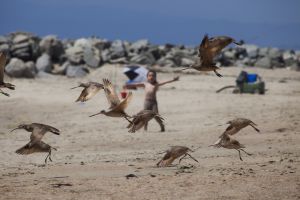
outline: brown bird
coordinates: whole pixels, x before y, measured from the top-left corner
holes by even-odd
[[[48,152],[48,154],[45,160],[45,164],[47,161],[48,157],[50,161],[52,161],[51,156],[51,149],[56,150],[56,149],[41,141],[41,140],[46,133],[49,132],[53,133],[57,135],[60,135],[60,131],[57,129],[51,126],[43,124],[35,123],[31,123],[33,124],[23,124],[19,125],[16,129],[11,130],[11,132],[18,129],[24,129],[29,132],[33,132],[32,133],[30,137],[30,142],[28,143],[24,146],[16,151],[17,154],[26,155],[38,152]]]
[[[195,69],[199,71],[214,71],[217,76],[221,77],[223,76],[216,71],[217,70],[221,68],[217,67],[213,60],[215,56],[221,52],[221,50],[232,42],[238,45],[242,45],[241,44],[236,42],[233,38],[226,36],[222,36],[214,37],[209,39],[207,34],[205,35],[198,49],[198,58],[195,64],[193,64],[186,68],[182,69],[183,70],[189,69],[191,68]]]
[[[242,118],[236,118],[236,119],[228,121],[227,124],[229,124],[229,125],[225,131],[224,133],[229,135],[233,135],[237,133],[242,129],[248,126],[249,125],[254,128],[257,132],[260,132],[260,130],[254,126],[258,126],[255,123],[248,119]]]
[[[187,147],[183,146],[172,146],[168,151],[167,149],[166,153],[162,159],[156,164],[158,168],[159,167],[166,167],[172,164],[172,162],[176,159],[180,157],[179,164],[181,161],[181,160],[187,156],[188,156],[194,160],[194,161],[198,162],[198,160],[197,160],[188,153],[189,151],[193,152],[192,150]],[[181,157],[182,155],[184,157]]]
[[[155,117],[158,121],[159,119],[162,124],[163,124],[163,120],[164,120],[159,114],[151,110],[143,110],[137,113],[137,114],[133,116],[133,121],[132,119],[131,123],[126,127],[130,129],[129,130],[128,132],[133,133],[138,130],[145,126],[149,121]]]
[[[9,83],[5,83],[4,80],[4,72],[6,61],[6,54],[5,56],[4,52],[0,52],[0,93],[5,94],[3,95],[9,96],[9,94],[2,91],[1,88],[7,88],[13,90],[15,89],[15,85]]]
[[[244,150],[245,146],[241,144],[236,140],[230,137],[225,133],[223,133],[216,142],[212,145],[209,146],[213,146],[219,148],[221,147],[229,149],[234,149],[238,151],[240,160],[243,161],[241,155],[241,151],[245,152],[245,153],[250,156],[253,155],[249,153]]]
[[[102,110],[98,113],[94,114],[89,117],[92,117],[101,114],[112,117],[123,117],[128,121],[131,123],[131,121],[127,118],[131,118],[125,111],[129,103],[132,98],[132,92],[129,92],[125,99],[124,98],[121,102],[113,87],[111,82],[109,80],[105,79],[103,79],[103,83],[104,89],[105,94],[110,105],[109,109],[107,111],[103,110]]]
[[[81,101],[79,102],[84,102],[90,99],[96,95],[101,89],[104,89],[103,84],[102,84],[95,82],[88,82],[86,83],[80,83],[79,86],[71,88],[72,89],[79,88],[77,87],[82,87],[84,88],[81,93],[76,102]]]

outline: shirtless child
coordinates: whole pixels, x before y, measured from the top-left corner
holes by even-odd
[[[156,76],[156,72],[151,70],[147,72],[147,82],[140,83],[130,84],[125,85],[124,88],[131,89],[140,87],[144,87],[145,89],[145,95],[144,106],[144,110],[152,110],[158,113],[158,105],[156,96],[156,92],[157,92],[159,87],[168,83],[174,82],[179,80],[179,76],[175,77],[171,80],[162,82],[157,82]],[[159,123],[161,130],[161,132],[164,132],[165,130],[164,124],[159,119],[155,118],[155,120]],[[145,130],[147,130],[147,123],[145,126]]]

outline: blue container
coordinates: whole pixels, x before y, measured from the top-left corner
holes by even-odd
[[[253,83],[257,81],[257,74],[247,74],[247,82],[249,83]]]

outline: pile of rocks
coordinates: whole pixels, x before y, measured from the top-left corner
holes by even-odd
[[[25,77],[30,78],[34,77],[38,74],[45,73],[64,75],[71,77],[78,77],[85,76],[91,68],[97,68],[106,63],[117,64],[136,64],[152,66],[156,65],[164,67],[183,67],[194,63],[197,58],[197,46],[191,47],[180,45],[164,44],[166,45],[156,45],[152,44],[147,40],[139,40],[133,43],[119,40],[111,41],[94,37],[86,38],[82,38],[75,40],[61,40],[53,35],[46,36],[42,38],[35,36],[34,34],[22,32],[17,32],[4,36],[0,36],[0,50],[7,53],[9,62],[6,67],[6,73],[14,77]],[[226,48],[216,60],[221,66],[253,66],[265,68],[279,68],[288,67],[295,70],[300,70],[300,51],[288,50],[284,50],[276,48],[260,48],[254,45],[247,44],[232,48]]]

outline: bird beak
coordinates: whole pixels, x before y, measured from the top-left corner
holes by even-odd
[[[16,128],[11,130],[10,132],[12,132],[18,129],[21,129],[18,127]]]
[[[72,89],[79,88],[81,86],[77,86],[75,87],[69,89]]]
[[[103,113],[100,112],[89,116],[90,117],[92,117]]]

